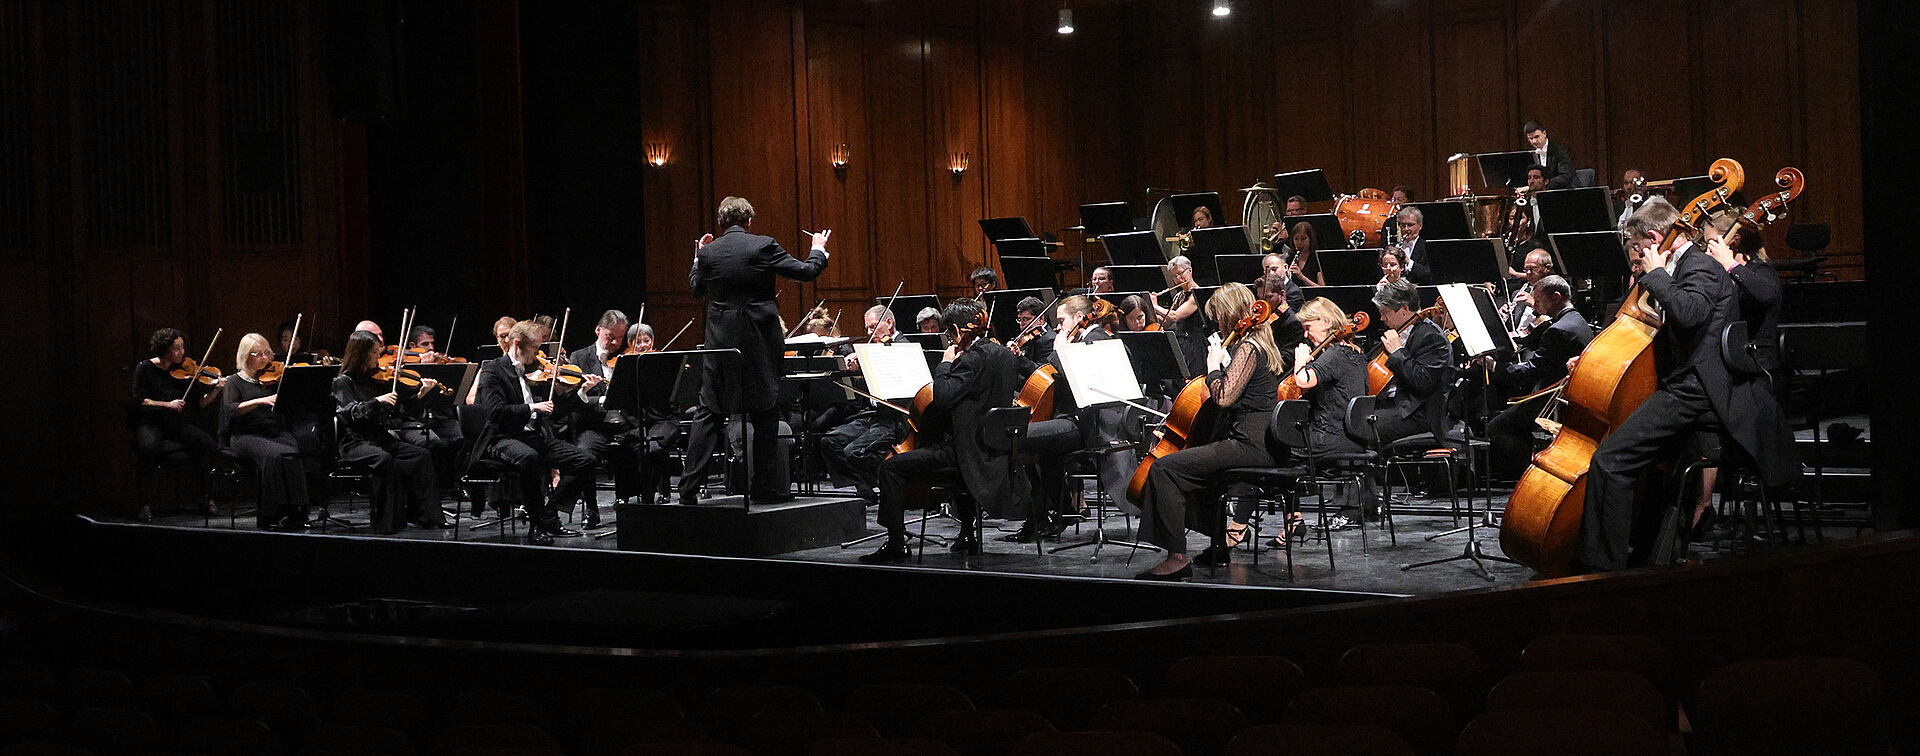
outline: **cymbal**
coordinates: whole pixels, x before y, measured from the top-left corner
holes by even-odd
[[[1273,192],[1275,189],[1256,182],[1255,186],[1237,189],[1237,191],[1244,193],[1253,192]]]

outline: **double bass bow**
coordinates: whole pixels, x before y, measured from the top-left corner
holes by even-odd
[[[1139,503],[1152,467],[1159,458],[1184,450],[1198,439],[1210,436],[1219,409],[1213,402],[1206,375],[1199,375],[1190,380],[1175,397],[1171,409],[1163,420],[1154,445],[1141,460],[1128,484],[1127,495],[1130,502]],[[1229,349],[1255,328],[1271,323],[1275,317],[1268,302],[1256,298],[1249,314],[1236,323],[1232,331],[1222,339],[1222,347]]]
[[[1598,445],[1656,390],[1658,378],[1650,345],[1664,322],[1649,296],[1637,283],[1630,288],[1613,321],[1591,340],[1548,407],[1558,409],[1558,427],[1548,448],[1534,455],[1509,500],[1501,527],[1500,543],[1506,555],[1550,578],[1571,573],[1583,518],[1588,469]],[[1724,157],[1712,163],[1708,176],[1720,185],[1687,203],[1676,225],[1659,241],[1662,250],[1670,249],[1682,233],[1696,232],[1712,210],[1722,205],[1744,183],[1744,171],[1738,162]]]

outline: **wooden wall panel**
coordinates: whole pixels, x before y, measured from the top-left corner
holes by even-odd
[[[1831,266],[1844,277],[1864,278],[1862,195],[1861,104],[1856,3],[1848,2],[1802,2],[1799,18],[1800,35],[1794,60],[1803,99],[1799,109],[1803,142],[1800,167],[1808,173],[1809,187],[1801,202],[1795,206],[1793,220],[1831,223],[1834,241],[1825,254],[1832,255]]]
[[[718,197],[713,191],[711,144],[707,130],[707,23],[704,8],[688,2],[657,2],[639,16],[642,122],[643,139],[669,147],[670,155],[667,165],[645,169],[642,189],[646,251],[647,317],[662,344],[703,309],[692,298],[687,283],[693,241],[713,228]]]
[[[816,181],[811,182],[812,220],[820,227],[834,229],[829,245],[834,255],[827,270],[816,283],[820,297],[836,298],[852,294],[864,295],[877,287],[874,277],[871,203],[872,139],[865,115],[866,70],[861,56],[863,29],[855,25],[810,20],[807,28],[809,147],[802,160],[815,170]],[[854,157],[844,170],[832,171],[829,162],[834,147],[845,144]]]
[[[1517,113],[1508,129],[1508,140],[1495,144],[1523,150],[1527,145],[1518,128],[1526,120],[1538,120],[1546,126],[1551,140],[1562,141],[1572,151],[1576,168],[1596,167],[1605,175],[1603,161],[1610,150],[1599,125],[1602,86],[1597,74],[1607,69],[1601,54],[1601,3],[1554,0],[1523,0],[1518,3]],[[1632,44],[1623,49],[1637,49]]]
[[[930,206],[929,226],[933,268],[938,284],[958,290],[973,269],[994,263],[994,256],[977,221],[985,216],[983,167],[984,161],[977,44],[970,31],[957,32],[935,26],[927,47],[928,151],[934,159],[929,166]],[[964,154],[968,166],[966,172],[955,176],[949,169],[953,152]]]
[[[1443,161],[1455,153],[1484,151],[1479,145],[1503,145],[1512,139],[1517,121],[1507,107],[1508,90],[1504,85],[1507,60],[1501,53],[1505,32],[1504,18],[1458,20],[1435,28],[1433,57],[1434,127],[1431,131],[1434,156],[1443,164],[1440,171],[1417,171],[1409,180],[1419,197],[1442,197],[1448,190]]]
[[[1351,185],[1353,180],[1347,157],[1357,144],[1348,128],[1350,115],[1339,77],[1341,69],[1341,41],[1334,30],[1322,30],[1309,37],[1287,39],[1280,47],[1278,68],[1283,74],[1284,85],[1278,90],[1276,100],[1281,109],[1272,117],[1280,123],[1281,152],[1271,173],[1319,168],[1326,172],[1329,182],[1337,186]]]
[[[1693,144],[1693,110],[1687,82],[1690,78],[1689,15],[1684,5],[1656,0],[1626,0],[1606,6],[1605,35],[1609,52],[1605,83],[1608,95],[1606,109],[1610,169],[1604,172],[1614,184],[1626,168],[1637,168],[1656,178],[1699,175],[1711,161],[1698,162]],[[1576,154],[1576,160],[1592,159]]]
[[[1350,157],[1353,172],[1348,181],[1333,185],[1336,192],[1356,193],[1366,186],[1385,190],[1433,172],[1433,99],[1429,21],[1424,3],[1381,3],[1351,12],[1345,89],[1352,114],[1350,127],[1354,142]]]
[[[873,206],[873,245],[867,253],[874,256],[877,282],[890,291],[894,282],[905,280],[908,293],[932,293],[936,287],[927,222],[934,156],[929,150],[931,125],[926,120],[926,72],[923,25],[910,8],[895,7],[888,14],[876,14],[870,23],[862,51],[867,83],[866,115],[872,137],[868,155]]]
[[[709,48],[714,56],[709,67],[712,115],[712,195],[707,204],[715,208],[723,196],[741,196],[754,204],[753,231],[780,239],[788,248],[800,246],[799,167],[795,78],[795,26],[790,12],[745,0],[724,0],[711,4],[711,18],[730,21],[710,26]],[[806,304],[783,303],[783,315],[795,318]]]

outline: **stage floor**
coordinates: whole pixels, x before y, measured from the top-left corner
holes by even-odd
[[[1461,555],[1469,538],[1465,532],[1428,539],[1457,526],[1451,516],[1431,514],[1395,514],[1396,543],[1391,543],[1383,523],[1370,523],[1364,533],[1356,528],[1332,532],[1332,558],[1317,528],[1312,539],[1295,542],[1291,569],[1284,550],[1237,548],[1230,564],[1216,568],[1197,567],[1192,583],[1321,589],[1417,595],[1521,584],[1535,577],[1528,567],[1488,560],[1484,576],[1470,561],[1460,560],[1403,571],[1405,565]],[[1090,540],[1096,527],[1091,520],[1071,528],[1037,555],[1034,545],[1005,542],[999,539],[1019,526],[1017,521],[988,520],[985,553],[965,559],[929,542],[920,558],[897,567],[977,570],[1021,575],[1128,578],[1158,562],[1159,553],[1109,542],[1100,549],[1097,560],[1091,545],[1053,553],[1058,546]],[[525,522],[518,522],[504,533],[498,525],[474,530],[472,521],[463,519],[458,529],[430,530],[411,528],[387,537],[358,527],[349,533],[338,526],[323,529],[316,524],[309,534],[370,536],[395,539],[525,544]],[[603,526],[577,537],[556,539],[553,548],[615,550],[615,514],[610,494],[602,493]],[[847,564],[880,546],[879,538],[844,549],[833,545],[775,555],[767,559]],[[231,525],[226,514],[208,519],[197,514],[173,513],[157,516],[154,525],[252,530],[250,504],[242,500],[240,517]],[[1113,541],[1129,540],[1138,522],[1115,514],[1105,520],[1105,536]],[[1741,551],[1725,541],[1718,544],[1693,544],[1689,555],[1702,560],[1721,558]],[[335,500],[333,514],[353,523],[365,524],[365,503]],[[947,540],[960,530],[954,520],[939,518],[927,522],[926,533]],[[1498,529],[1481,527],[1476,534],[1483,553],[1499,556]],[[1447,502],[1415,497],[1400,507],[1437,509]],[[1198,554],[1210,542],[1206,536],[1189,532],[1189,553]],[[1265,542],[1279,525],[1279,517],[1268,517],[1259,541]],[[1853,535],[1853,528],[1826,528],[1828,539]],[[844,490],[828,489],[819,494],[822,499],[845,500]],[[869,507],[865,519],[870,533],[880,533]],[[1509,492],[1496,489],[1491,499],[1502,506]],[[1798,536],[1790,513],[1787,528],[1789,537]],[[1313,519],[1312,500],[1308,499],[1308,518]],[[1486,507],[1484,494],[1475,506]],[[580,524],[563,516],[573,528]]]

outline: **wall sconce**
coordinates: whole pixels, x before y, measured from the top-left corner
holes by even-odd
[[[671,152],[669,145],[665,142],[648,142],[645,147],[646,158],[648,163],[656,168],[664,166],[669,161]]]
[[[830,164],[835,171],[844,171],[848,166],[850,159],[850,150],[847,144],[842,143],[830,148],[829,152]]]
[[[966,152],[954,152],[949,155],[948,169],[954,177],[958,178],[966,172],[969,166],[970,153]]]

